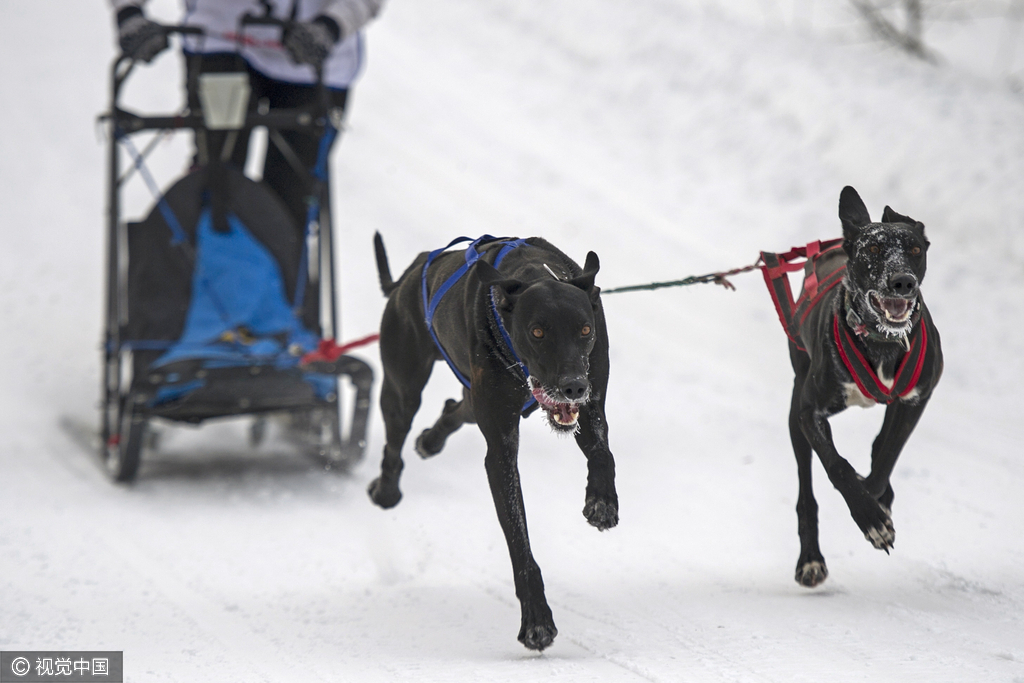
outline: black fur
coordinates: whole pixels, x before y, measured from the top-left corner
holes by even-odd
[[[522,407],[532,394],[541,398],[550,425],[558,431],[573,433],[588,462],[588,478],[583,513],[590,524],[603,531],[618,523],[618,502],[614,482],[614,461],[608,445],[604,406],[608,375],[608,343],[604,315],[594,278],[600,266],[596,254],[590,252],[583,270],[558,249],[540,238],[529,238],[526,245],[509,252],[495,271],[496,245],[481,245],[481,260],[450,289],[435,312],[434,331],[458,369],[472,382],[461,401],[448,400],[437,422],[418,437],[415,448],[423,458],[440,453],[449,435],[466,423],[477,423],[487,442],[485,465],[498,516],[509,550],[523,618],[518,638],[528,648],[542,650],[550,645],[557,633],[544,592],[541,572],[531,553],[517,465],[519,424]],[[380,402],[387,435],[380,475],[368,489],[373,502],[387,509],[400,501],[399,478],[403,466],[401,451],[434,363],[442,358],[426,327],[420,277],[427,253],[420,254],[396,283],[392,279],[380,234],[374,238],[381,286],[388,299],[381,324],[380,345],[384,374]],[[440,254],[427,271],[431,294],[465,261],[462,250]],[[491,291],[516,353],[529,370],[531,385],[527,384],[497,333],[490,307]]]
[[[811,450],[817,453],[833,486],[842,494],[857,525],[874,546],[887,552],[894,544],[894,529],[890,515],[894,496],[889,478],[899,455],[919,419],[942,372],[943,364],[939,338],[917,289],[925,274],[928,244],[923,224],[886,208],[881,223],[872,223],[865,205],[853,187],[845,187],[840,196],[839,215],[842,223],[847,269],[842,285],[830,290],[808,316],[799,330],[806,352],[790,341],[790,354],[795,376],[789,424],[792,443],[797,460],[800,486],[797,509],[801,547],[795,578],[802,585],[812,587],[824,581],[828,573],[818,542],[817,506],[811,484]],[[833,331],[833,317],[838,311],[839,323],[851,331],[862,354],[880,377],[892,378],[905,352],[903,338],[917,319],[926,327],[928,346],[916,390],[887,406],[881,431],[873,442],[870,474],[863,479],[836,450],[827,419],[853,404],[864,403],[837,351]],[[861,321],[860,334],[855,334],[855,321]]]

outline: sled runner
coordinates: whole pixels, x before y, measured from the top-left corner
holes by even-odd
[[[204,104],[169,115],[140,115],[121,108],[119,98],[135,63],[122,54],[112,65],[110,110],[104,117],[109,135],[106,320],[103,347],[101,449],[109,474],[115,481],[130,482],[136,475],[147,425],[156,418],[196,424],[211,418],[277,413],[287,417],[291,435],[338,467],[348,467],[363,456],[373,374],[366,362],[342,352],[351,347],[337,346],[338,324],[327,152],[340,124],[340,113],[332,110],[319,73],[317,104],[292,110],[246,107],[248,84],[245,72],[209,80],[189,79],[189,101]],[[161,193],[144,163],[154,144],[139,153],[132,139],[140,133],[194,132],[200,141],[213,130],[232,141],[257,126],[267,127],[269,139],[306,181],[307,223],[299,226],[275,191],[218,160],[215,152]],[[128,181],[141,176],[157,198],[150,213],[137,222],[122,217],[122,192]],[[303,169],[279,131],[306,129],[322,140],[316,167]],[[340,377],[347,377],[355,397],[343,422]],[[166,27],[167,33],[203,33],[194,27]],[[256,443],[261,438],[263,422],[258,417],[250,437]],[[268,19],[247,17],[244,23],[268,23]]]

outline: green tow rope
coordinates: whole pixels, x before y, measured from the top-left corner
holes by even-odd
[[[747,266],[726,271],[687,277],[679,280],[656,282],[645,284],[619,287],[601,290],[602,295],[625,292],[660,289],[660,288],[684,286],[709,282],[720,285],[735,292],[735,287],[726,277],[755,270],[763,264],[760,258],[754,263]]]

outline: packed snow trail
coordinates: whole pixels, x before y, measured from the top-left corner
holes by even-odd
[[[391,3],[368,34],[369,67],[358,88],[334,165],[344,339],[374,331],[383,305],[372,260],[371,234],[382,231],[394,270],[458,235],[543,235],[579,261],[592,249],[602,257],[598,284],[609,288],[746,265],[759,253],[839,235],[836,202],[844,184],[856,186],[876,219],[886,204],[925,223],[932,246],[923,291],[942,336],[947,373],[894,471],[896,546],[890,557],[871,548],[816,465],[822,546],[831,574],[822,588],[806,591],[791,579],[797,555],[796,473],[786,427],[791,381],[784,336],[758,274],[736,277],[737,292],[701,287],[614,295],[605,300],[613,352],[608,411],[621,505],[620,527],[598,534],[582,517],[586,462],[571,439],[556,438],[534,417],[523,423],[520,464],[533,544],[559,631],[555,644],[538,657],[515,642],[520,616],[505,546],[487,489],[481,435],[468,425],[430,462],[408,450],[401,505],[381,512],[365,496],[384,441],[375,405],[367,459],[350,477],[323,471],[274,434],[257,453],[246,448],[244,422],[165,430],[160,452],[148,455],[133,488],[112,486],[81,441],[97,414],[103,239],[103,149],[93,119],[104,107],[112,38],[104,4],[0,1],[6,93],[0,167],[0,305],[6,326],[0,356],[0,596],[0,649],[123,649],[129,681],[348,681],[1024,681],[1024,567],[1021,436],[1024,287],[1024,101],[1002,83],[953,64],[938,69],[818,30],[664,1],[565,3],[530,1]],[[882,410],[847,412],[831,421],[840,451],[864,472]],[[179,104],[176,59],[140,70],[130,93],[144,110]],[[412,433],[429,425],[460,385],[438,366]],[[152,165],[167,181],[184,170],[188,144],[172,141]],[[154,1],[151,11],[173,17],[175,2]],[[51,50],[39,49],[41,26],[52,32]],[[151,201],[144,191],[132,200],[139,212]]]

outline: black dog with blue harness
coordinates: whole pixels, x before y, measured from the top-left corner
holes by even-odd
[[[381,286],[388,299],[381,322],[380,345],[384,373],[380,404],[387,434],[380,474],[368,491],[375,504],[388,509],[400,501],[399,477],[404,465],[400,454],[420,404],[421,394],[435,362],[444,359],[464,387],[462,400],[448,399],[439,419],[416,439],[416,450],[425,458],[441,452],[448,437],[465,423],[476,423],[487,441],[485,465],[495,506],[509,548],[522,615],[519,640],[530,649],[542,650],[550,645],[557,633],[545,595],[540,570],[531,553],[517,465],[520,419],[540,407],[552,429],[573,435],[588,461],[588,478],[583,513],[590,524],[604,531],[618,523],[618,503],[614,480],[614,461],[608,445],[604,407],[608,376],[608,338],[599,289],[593,283],[600,266],[596,254],[590,251],[583,269],[551,244],[539,238],[460,237],[443,248],[420,254],[397,281],[393,281],[380,234],[374,240]],[[468,242],[463,252],[450,248]]]

